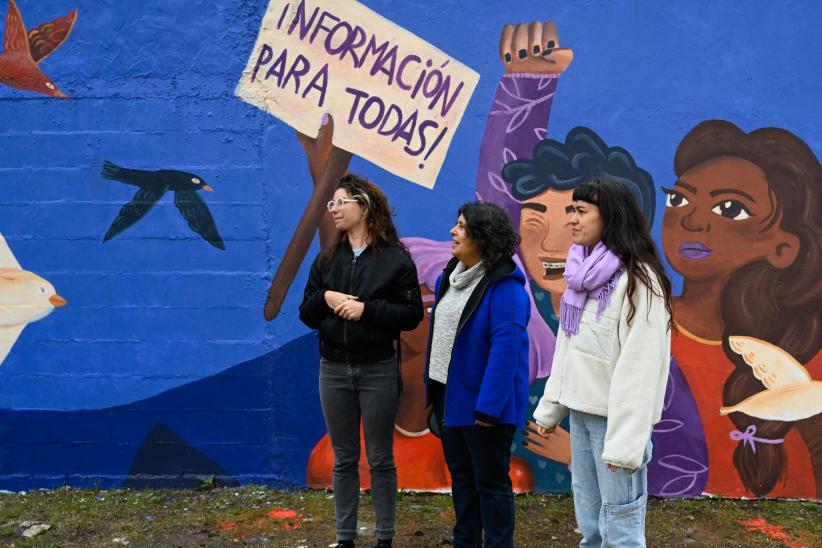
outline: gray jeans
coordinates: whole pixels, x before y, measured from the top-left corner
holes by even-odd
[[[393,451],[393,435],[399,396],[396,359],[366,364],[347,364],[321,359],[319,386],[322,407],[334,455],[333,481],[337,540],[355,539],[357,535],[357,515],[359,499],[360,420],[363,426],[366,454],[370,469],[372,484],[371,489],[376,520],[375,534],[378,539],[393,539],[396,509],[397,477]]]

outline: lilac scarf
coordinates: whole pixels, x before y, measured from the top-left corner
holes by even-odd
[[[620,259],[601,242],[592,248],[578,245],[571,246],[568,254],[564,276],[569,286],[562,296],[560,311],[560,325],[567,336],[578,333],[582,310],[588,297],[598,298],[597,320],[608,304],[617,282],[623,271],[621,265]]]

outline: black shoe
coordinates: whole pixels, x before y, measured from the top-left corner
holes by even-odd
[[[340,540],[342,541],[338,541],[336,548],[355,548],[355,544],[353,540]]]
[[[392,539],[378,539],[377,543],[374,548],[391,548],[392,546]]]

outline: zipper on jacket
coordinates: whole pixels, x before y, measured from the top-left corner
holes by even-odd
[[[349,320],[345,320],[344,327],[344,342],[346,357],[346,362],[349,366],[350,364],[349,348],[347,338],[347,331]],[[357,262],[358,257],[354,256],[352,263],[350,278],[349,289],[349,295],[351,295],[353,291],[354,272]]]

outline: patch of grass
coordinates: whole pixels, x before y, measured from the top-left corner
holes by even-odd
[[[272,546],[326,546],[334,540],[334,511],[331,493],[324,491],[277,491],[256,485],[239,488],[217,488],[206,490],[86,490],[64,489],[0,495],[0,537],[3,543],[13,542],[16,546],[72,545],[77,546],[112,546],[115,538],[128,540],[130,546],[222,546],[234,542]],[[649,504],[647,531],[650,546],[779,546],[783,544],[759,532],[746,529],[742,523],[762,518],[805,546],[822,546],[822,506],[816,502],[759,500],[735,501],[708,498],[695,500],[652,499]],[[517,496],[516,546],[565,546],[578,543],[572,499],[569,495],[528,494]],[[438,546],[450,539],[454,516],[449,495],[404,492],[398,496],[397,546],[421,547]],[[373,503],[369,494],[361,496],[360,518],[365,545],[373,540]],[[22,538],[22,521],[49,523],[51,529],[31,539]]]

